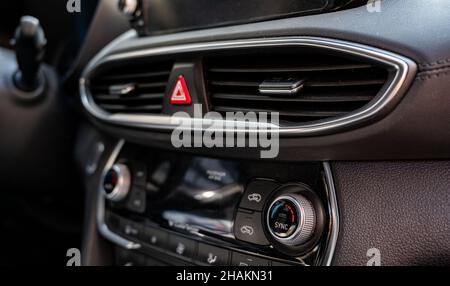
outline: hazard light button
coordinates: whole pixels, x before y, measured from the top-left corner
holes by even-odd
[[[172,93],[170,99],[170,104],[175,105],[188,105],[192,103],[192,100],[185,80],[184,76],[180,75],[175,85]]]

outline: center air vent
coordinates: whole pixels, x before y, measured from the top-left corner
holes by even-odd
[[[268,53],[261,52],[250,54],[209,58],[206,65],[212,109],[220,113],[233,112],[279,112],[280,124],[300,123],[342,116],[361,108],[374,99],[385,84],[388,77],[388,70],[369,63],[333,55],[314,52],[300,52],[284,51],[286,52]]]
[[[204,42],[175,45],[148,47],[138,45],[129,51],[115,50],[118,43],[132,39],[140,41],[135,32],[131,31],[115,41],[104,50],[104,55],[95,58],[84,72],[80,82],[81,98],[85,108],[96,118],[105,122],[124,126],[171,132],[178,126],[170,115],[180,111],[193,115],[197,104],[202,104],[203,111],[215,111],[225,115],[229,112],[269,112],[269,118],[274,119],[272,112],[277,112],[280,120],[278,126],[238,119],[234,127],[223,123],[232,121],[219,119],[214,128],[226,132],[264,132],[265,128],[276,129],[280,136],[306,136],[330,134],[369,124],[384,117],[395,108],[413,80],[417,69],[414,62],[400,55],[364,45],[339,40],[313,37],[281,37]],[[176,105],[169,100],[180,75],[186,78],[188,91],[192,94],[192,104]],[[206,123],[201,129],[209,128],[208,122],[188,117],[186,124]]]
[[[91,79],[90,88],[94,102],[101,108],[109,113],[142,114],[158,114],[162,111],[164,95],[168,80],[173,64],[173,62],[163,62],[159,63],[151,63],[145,64],[129,63],[114,67],[107,68],[103,71],[101,71]]]

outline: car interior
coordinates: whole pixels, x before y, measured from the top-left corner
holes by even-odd
[[[163,0],[20,0],[0,2],[0,180],[2,199],[0,210],[0,266],[35,264],[69,266],[450,266],[450,24],[450,1],[440,0]]]

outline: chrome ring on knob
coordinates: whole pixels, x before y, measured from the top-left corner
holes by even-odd
[[[128,194],[130,188],[131,180],[131,175],[129,169],[126,165],[122,164],[114,164],[103,176],[103,184],[106,178],[106,177],[110,171],[115,172],[117,177],[117,181],[112,191],[108,193],[104,188],[103,190],[104,195],[108,200],[115,201],[120,201],[124,199]]]
[[[297,194],[291,194],[278,197],[273,201],[269,207],[266,215],[266,219],[267,227],[269,231],[273,238],[281,243],[292,246],[300,245],[304,243],[313,236],[316,224],[316,216],[314,208],[312,204],[309,200],[302,196]],[[281,237],[281,236],[275,233],[271,227],[270,219],[271,211],[275,204],[282,200],[286,200],[294,204],[297,217],[298,221],[295,231],[291,234],[285,237]]]

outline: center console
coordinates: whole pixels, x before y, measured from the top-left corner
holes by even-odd
[[[315,163],[277,163],[262,161],[227,160],[152,149],[120,141],[115,148],[105,166],[99,188],[98,222],[100,233],[116,245],[115,262],[119,265],[218,265],[225,266],[328,265],[332,257],[338,225],[337,207],[331,173],[327,164]]]

